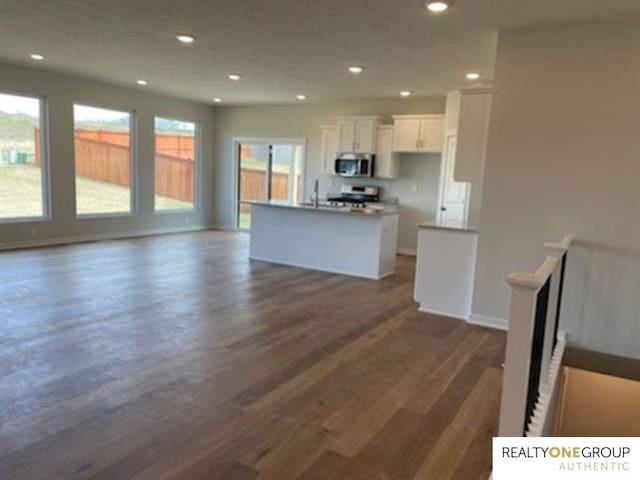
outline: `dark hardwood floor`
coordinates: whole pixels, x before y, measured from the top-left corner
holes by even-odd
[[[383,480],[426,479],[485,479],[490,471],[492,437],[496,432],[505,335],[451,319],[419,313],[412,299],[414,259],[400,256],[396,275],[377,282],[247,260],[248,236],[232,233],[206,232],[0,253],[0,479],[275,479],[350,479]]]

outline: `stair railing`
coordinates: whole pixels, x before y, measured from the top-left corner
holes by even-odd
[[[500,415],[499,436],[512,436],[540,435],[549,430],[549,419],[547,413],[555,396],[557,380],[565,344],[565,334],[559,331],[559,324],[568,250],[571,243],[571,237],[565,237],[562,241],[545,243],[546,258],[535,273],[514,273],[506,279],[512,289]]]

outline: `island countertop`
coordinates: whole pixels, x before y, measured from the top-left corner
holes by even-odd
[[[311,203],[295,203],[279,200],[256,200],[243,202],[247,204],[254,205],[271,207],[295,209],[316,212],[321,212],[341,214],[378,217],[382,216],[398,214],[398,210],[395,206],[381,205],[368,206],[365,208],[339,207],[333,207],[326,203],[321,202],[317,208]]]
[[[444,230],[461,232],[470,233],[478,233],[478,229],[477,225],[472,224],[468,223],[452,224],[443,222],[437,220],[433,220],[425,223],[419,224],[417,228],[427,229]]]

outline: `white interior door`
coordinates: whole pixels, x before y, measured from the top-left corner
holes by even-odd
[[[447,138],[443,160],[441,184],[441,193],[439,217],[439,221],[444,225],[455,226],[463,225],[467,222],[468,215],[470,184],[466,182],[458,182],[454,181],[454,173],[457,139],[457,135],[450,135]]]

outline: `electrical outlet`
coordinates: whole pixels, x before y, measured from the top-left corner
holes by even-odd
[[[33,228],[30,230],[30,234],[31,238],[36,238],[37,236],[37,229]]]
[[[417,184],[413,184],[412,187],[412,191],[413,193],[417,193],[418,191],[418,186]]]

